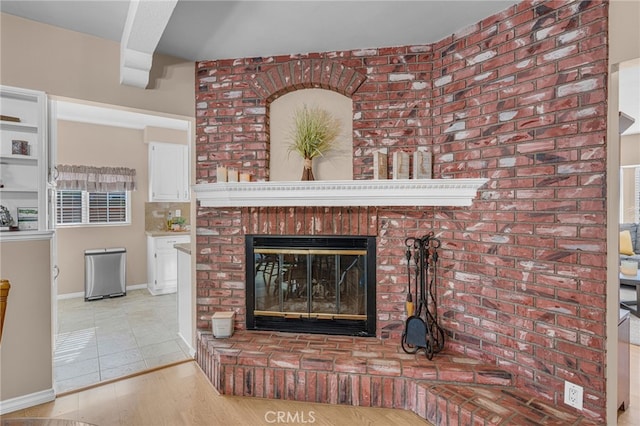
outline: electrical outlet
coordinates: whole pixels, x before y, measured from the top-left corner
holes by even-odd
[[[180,209],[176,209],[175,212],[175,216],[177,217],[181,217],[181,211]]]
[[[583,387],[572,383],[565,380],[564,397],[564,403],[579,410],[583,410]]]

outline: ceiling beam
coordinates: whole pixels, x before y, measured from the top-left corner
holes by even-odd
[[[120,83],[126,85],[142,88],[146,88],[149,81],[149,75],[152,64],[153,54],[168,23],[178,0],[155,1],[151,0],[131,0],[121,40],[120,51]]]

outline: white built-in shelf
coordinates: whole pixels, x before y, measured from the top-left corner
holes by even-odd
[[[0,204],[8,210],[14,220],[18,219],[17,210],[23,206],[38,210],[37,231],[3,231],[0,235],[0,241],[6,241],[46,237],[47,225],[46,217],[47,211],[48,141],[47,134],[47,95],[41,91],[0,85],[0,109],[3,116],[16,118],[20,121],[0,120],[0,181],[3,186],[0,190]],[[20,141],[28,144],[28,155],[19,155],[15,149],[13,141]]]
[[[44,231],[0,231],[0,242],[24,241],[27,240],[50,240],[53,236],[54,231],[50,230],[46,230]]]
[[[34,156],[20,155],[12,154],[14,155],[0,155],[0,164],[18,164],[25,163],[23,164],[37,163],[38,159]]]
[[[469,206],[477,195],[477,190],[489,180],[477,177],[477,179],[434,179],[412,180],[375,180],[256,182],[210,183],[197,184],[193,186],[197,199],[202,207],[245,207],[320,206],[324,207],[337,206]]]
[[[3,193],[36,193],[38,192],[38,188],[33,188],[7,187],[3,187],[5,188],[0,188],[0,192]]]
[[[29,132],[38,132],[38,125],[30,123],[17,122],[0,120],[0,126],[4,129],[15,129],[20,131]]]

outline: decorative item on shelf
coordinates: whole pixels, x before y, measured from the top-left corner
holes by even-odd
[[[238,182],[239,178],[239,174],[238,169],[233,168],[229,168],[228,171],[228,182]]]
[[[28,141],[22,140],[12,140],[12,154],[15,155],[20,155],[29,156],[30,154],[30,149]]]
[[[294,151],[298,153],[303,159],[303,172],[301,180],[305,181],[310,180],[315,180],[312,168],[312,163],[313,159],[324,154],[332,148],[341,130],[341,126],[340,121],[335,118],[327,111],[318,107],[308,107],[304,104],[303,107],[295,111],[294,118],[294,124],[289,136],[291,140],[289,147],[289,152]]]
[[[226,166],[218,165],[217,168],[216,174],[216,178],[217,182],[227,182],[228,178],[228,173],[227,168]]]
[[[636,276],[638,271],[638,263],[634,260],[630,260],[632,261],[621,261],[620,271],[623,275],[632,276]]]
[[[392,170],[393,179],[409,179],[409,153],[402,151],[397,151],[393,153],[393,172]]]
[[[251,175],[248,173],[240,173],[240,182],[250,182],[251,180]]]
[[[21,119],[18,117],[11,116],[5,115],[0,115],[0,120],[2,121],[17,122],[21,122]]]
[[[377,180],[380,179],[388,179],[388,148],[383,148],[373,153],[373,178]]]
[[[0,205],[0,230],[10,230],[14,223],[13,217],[11,215],[8,209],[4,206]]]
[[[421,147],[413,153],[413,179],[432,179],[432,159],[431,152],[426,149],[426,147]]]
[[[18,230],[38,230],[38,207],[18,207],[17,210]]]

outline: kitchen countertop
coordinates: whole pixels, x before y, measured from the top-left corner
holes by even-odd
[[[189,255],[191,254],[191,247],[190,243],[181,243],[177,244],[174,244],[174,248],[175,248],[179,251],[183,252]]]
[[[145,231],[146,236],[157,237],[169,236],[178,235],[190,235],[190,231]]]

